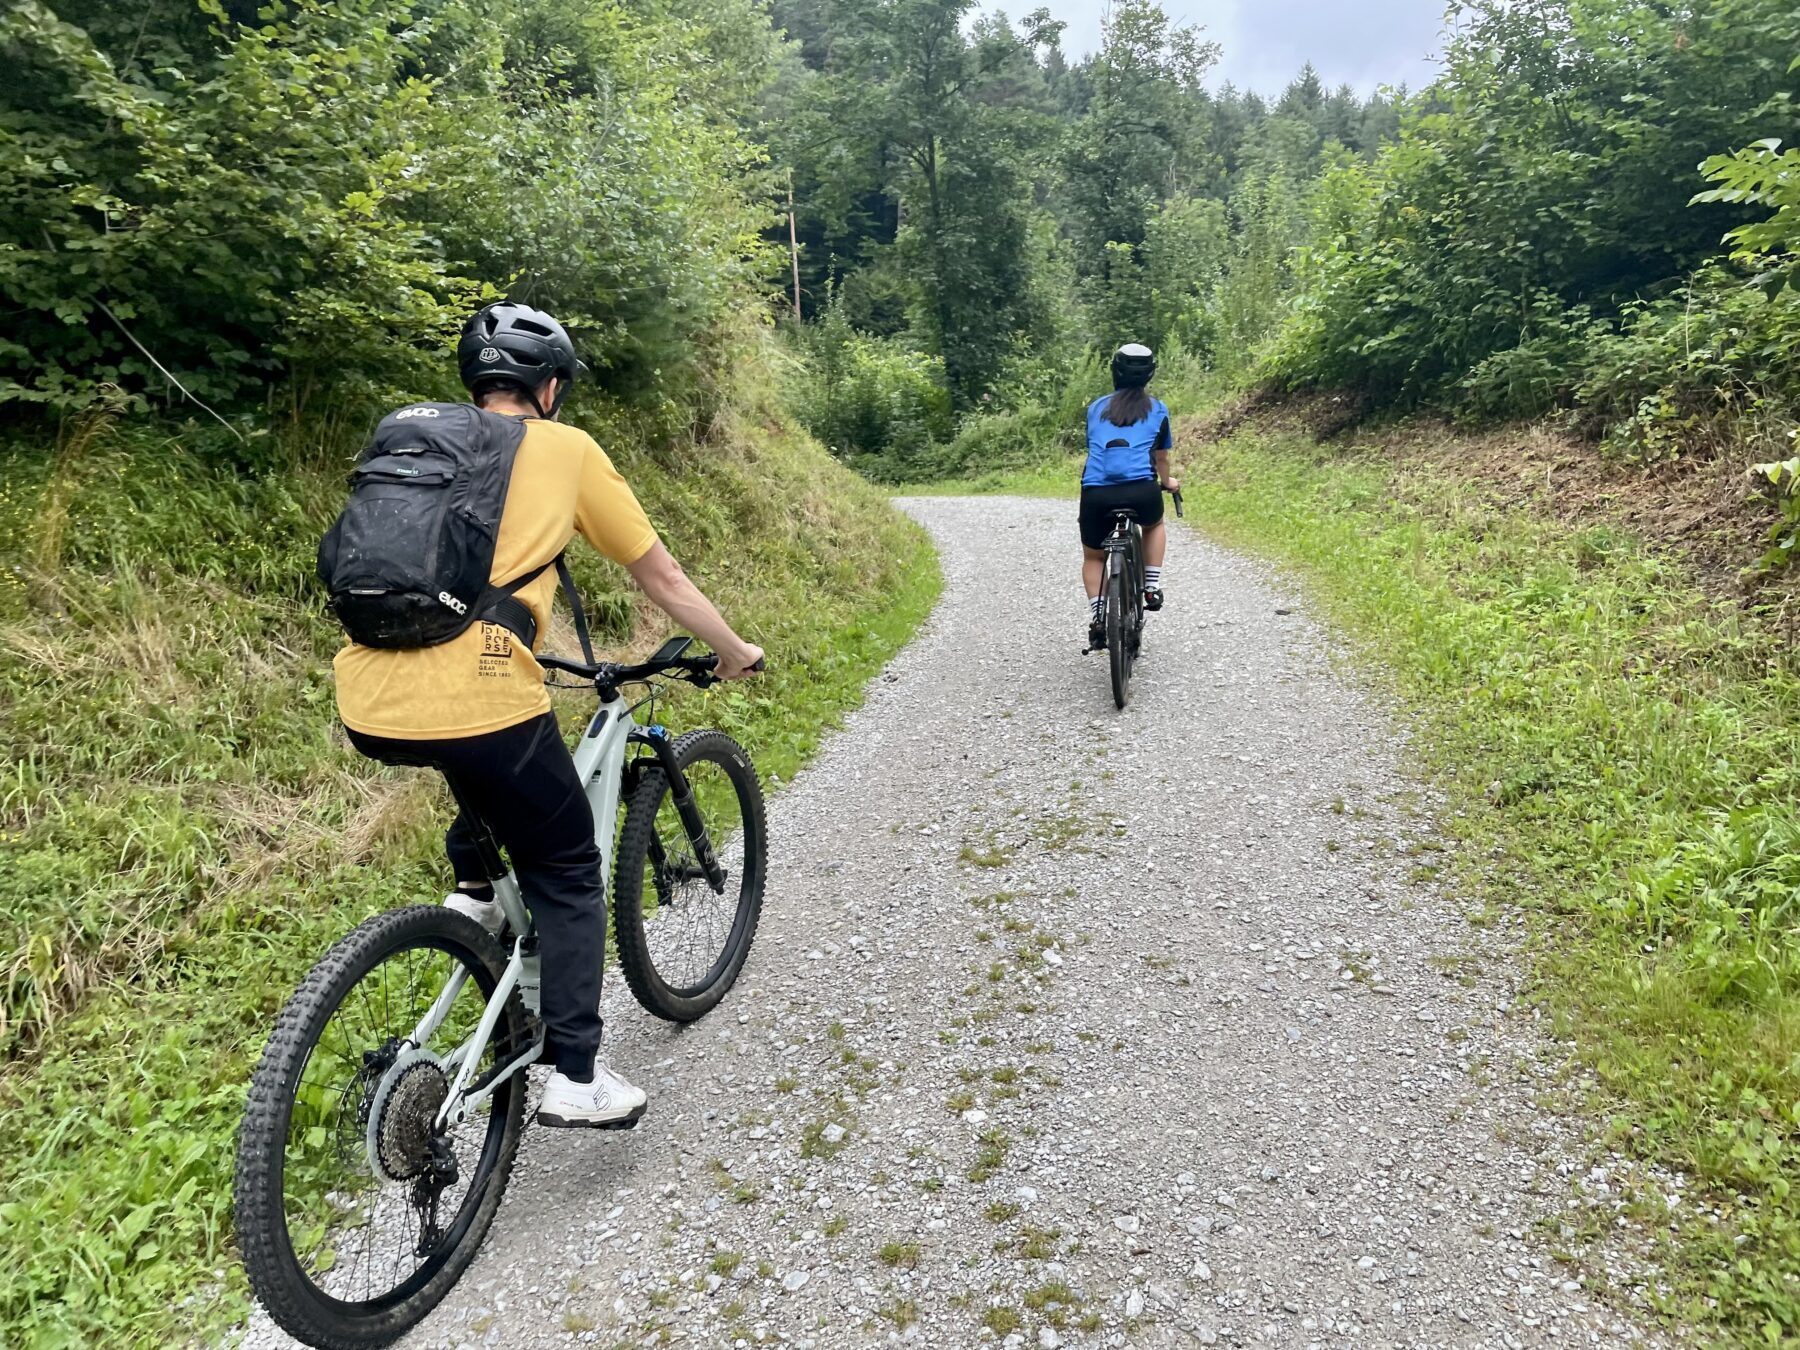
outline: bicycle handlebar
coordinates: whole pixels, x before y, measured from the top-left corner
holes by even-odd
[[[1184,516],[1182,494],[1180,489],[1170,489],[1165,486],[1162,490],[1169,493],[1172,498],[1178,518]]]
[[[654,661],[638,664],[604,662],[588,663],[542,652],[535,657],[542,668],[564,672],[604,685],[616,685],[636,682],[663,675],[679,678],[704,689],[719,681],[714,672],[718,664],[718,656],[678,657],[671,661]],[[765,659],[760,658],[750,669],[759,673],[765,669]]]

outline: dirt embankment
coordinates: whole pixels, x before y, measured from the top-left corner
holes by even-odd
[[[1354,390],[1292,394],[1260,386],[1183,427],[1183,439],[1206,440],[1245,431],[1303,432],[1338,454],[1376,456],[1397,468],[1396,491],[1406,496],[1413,476],[1450,477],[1476,490],[1482,503],[1495,508],[1530,510],[1576,527],[1606,525],[1628,530],[1688,565],[1708,591],[1800,631],[1800,568],[1766,569],[1760,565],[1779,514],[1743,458],[1709,452],[1649,465],[1628,462],[1546,420],[1471,431],[1440,417],[1381,418]]]

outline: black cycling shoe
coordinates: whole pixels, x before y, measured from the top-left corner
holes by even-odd
[[[1092,620],[1088,630],[1088,646],[1090,650],[1104,647],[1106,643],[1106,637],[1104,623],[1100,620]]]
[[[1158,611],[1163,607],[1164,599],[1164,592],[1159,586],[1145,589],[1144,596],[1144,609],[1153,612]]]

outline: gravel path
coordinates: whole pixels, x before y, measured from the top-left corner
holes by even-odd
[[[1441,860],[1397,757],[1401,734],[1381,708],[1331,672],[1329,642],[1263,568],[1178,530],[1170,554],[1170,609],[1152,619],[1130,709],[1113,711],[1102,656],[1081,658],[1072,503],[989,499],[904,502],[937,538],[947,583],[942,605],[816,764],[771,801],[772,875],[762,932],[737,991],[710,1019],[683,1031],[653,1021],[611,980],[608,1042],[614,1063],[651,1092],[650,1114],[632,1134],[532,1131],[486,1249],[454,1295],[407,1343],[414,1346],[620,1344],[855,1346],[1493,1345],[1618,1344],[1645,1338],[1554,1259],[1538,1225],[1610,1224],[1607,1177],[1535,1100],[1553,1089],[1532,1014],[1516,1008],[1506,927],[1476,929],[1426,875]]]

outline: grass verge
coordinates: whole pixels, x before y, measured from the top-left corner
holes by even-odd
[[[1465,887],[1535,914],[1537,983],[1597,1084],[1589,1102],[1613,1147],[1687,1172],[1701,1184],[1677,1199],[1658,1192],[1633,1198],[1668,1278],[1648,1293],[1672,1320],[1706,1327],[1710,1342],[1791,1342],[1800,1332],[1800,907],[1800,674],[1789,647],[1740,609],[1711,597],[1684,564],[1614,525],[1585,525],[1492,506],[1477,487],[1413,461],[1400,470],[1369,453],[1330,452],[1303,435],[1248,432],[1182,453],[1189,518],[1218,538],[1300,569],[1324,610],[1377,657],[1418,719],[1417,748],[1452,798],[1443,828],[1467,841]]]
[[[9,749],[0,794],[0,1343],[19,1346],[158,1345],[210,1338],[246,1309],[229,1230],[231,1156],[244,1085],[279,1003],[330,942],[372,911],[441,894],[442,793],[428,776],[378,769],[347,750],[335,725],[328,661],[339,640],[311,581],[313,543],[342,499],[342,459],[278,455],[256,470],[195,432],[94,421],[48,444],[0,445],[0,733]],[[925,535],[811,443],[772,424],[744,422],[681,450],[614,452],[673,549],[726,613],[770,652],[767,677],[681,702],[670,722],[720,725],[744,741],[767,781],[790,778],[927,613],[940,583]],[[643,651],[663,634],[619,574],[589,555],[575,560],[604,644]],[[580,695],[561,695],[571,722],[588,712]]]

